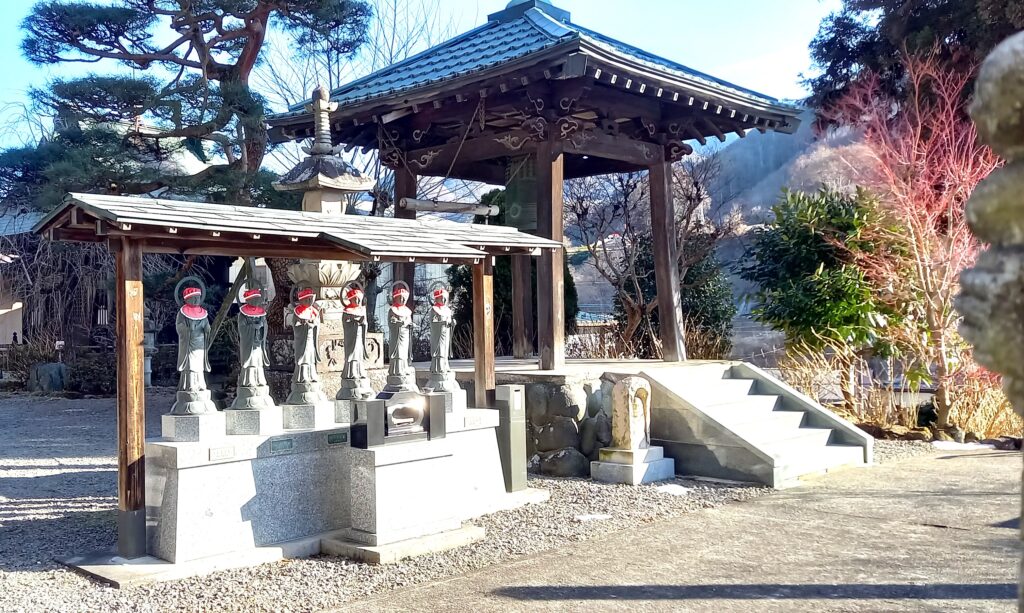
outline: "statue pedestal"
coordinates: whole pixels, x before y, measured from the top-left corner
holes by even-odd
[[[281,434],[284,429],[284,420],[282,407],[272,406],[268,408],[256,409],[230,409],[225,411],[227,431],[228,435],[258,435],[267,436]]]
[[[176,394],[175,402],[171,409],[170,414],[177,416],[196,416],[216,412],[217,408],[212,399],[212,394],[210,390],[206,390],[195,392],[178,390]]]
[[[336,424],[335,419],[335,403],[328,401],[322,401],[317,403],[303,404],[284,404],[281,408],[283,412],[283,425],[285,430],[316,430],[334,428]]]
[[[664,457],[663,447],[656,446],[638,449],[603,448],[599,450],[599,461],[591,462],[591,476],[593,480],[601,482],[627,484],[634,485],[669,479],[675,477],[675,464],[673,459]]]
[[[446,429],[451,432],[460,431],[465,428],[465,419],[467,407],[467,395],[465,390],[458,389],[453,392],[433,392],[426,394],[428,401],[428,406],[432,407],[436,404],[441,406],[445,415]]]
[[[161,417],[162,437],[167,440],[178,442],[196,442],[223,439],[226,435],[226,418],[223,412],[214,411],[210,413],[195,415],[182,415],[166,414]]]
[[[269,386],[265,386],[243,387],[241,386],[237,388],[235,399],[230,407],[233,410],[257,410],[270,409],[276,406],[270,394],[270,390]]]
[[[334,402],[335,410],[335,422],[338,424],[349,424],[355,421],[355,413],[354,400],[337,400]]]
[[[342,379],[341,386],[337,394],[336,400],[362,400],[372,398],[374,394],[370,384],[369,378],[365,378],[359,379]]]

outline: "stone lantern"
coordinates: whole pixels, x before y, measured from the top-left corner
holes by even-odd
[[[302,210],[341,216],[347,214],[350,195],[368,192],[375,188],[375,180],[366,177],[339,155],[339,148],[331,142],[330,113],[338,109],[338,104],[330,101],[328,89],[320,85],[314,92],[307,110],[313,114],[315,126],[314,143],[302,150],[309,155],[273,185],[277,191],[303,191]],[[322,315],[320,342],[321,352],[324,357],[318,368],[324,375],[325,391],[332,396],[344,366],[341,322],[343,313],[342,291],[344,287],[359,276],[360,270],[358,263],[333,260],[302,260],[288,268],[289,278],[295,285],[313,287],[317,297],[316,304]],[[380,365],[383,342],[380,334],[367,336],[368,353],[367,358],[368,366]]]

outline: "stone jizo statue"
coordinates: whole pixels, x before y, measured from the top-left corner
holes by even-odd
[[[650,447],[650,410],[651,390],[650,385],[645,379],[638,377],[625,377],[614,385],[612,392],[612,447],[618,449],[644,449]]]
[[[242,296],[244,303],[241,307],[237,320],[239,339],[239,355],[241,370],[238,377],[236,397],[230,409],[261,409],[275,407],[274,402],[270,395],[265,372],[265,368],[269,361],[266,347],[267,337],[267,313],[261,288],[252,288],[244,291]]]
[[[367,317],[364,291],[358,283],[350,283],[343,291],[343,302],[344,306],[342,315],[344,352],[344,369],[342,375],[342,383],[337,398],[341,400],[360,400],[372,397],[372,391],[365,371],[366,351]]]
[[[208,318],[208,313],[201,303],[205,293],[205,289],[201,281],[194,277],[188,277],[180,282],[177,289],[180,293],[180,308],[176,317],[176,328],[178,335],[177,369],[180,375],[176,396],[176,401],[171,410],[172,415],[193,415],[209,413],[217,410],[211,400],[211,395],[206,384],[205,373],[211,371],[208,358],[209,338],[211,328]]]
[[[302,287],[297,289],[293,303],[289,309],[288,318],[293,331],[295,362],[290,395],[286,401],[288,405],[316,404],[327,400],[318,381],[317,365],[322,359],[319,348],[320,311],[314,304],[315,294],[312,288]]]
[[[452,309],[449,305],[449,291],[446,287],[438,285],[433,288],[431,295],[433,302],[430,313],[431,321],[430,329],[431,355],[430,375],[427,386],[436,392],[453,392],[459,388],[449,363],[452,335],[454,324]]]
[[[392,303],[388,313],[388,322],[390,335],[389,372],[385,392],[418,391],[415,381],[415,372],[411,365],[411,346],[413,322],[412,312],[407,305],[410,295],[409,287],[404,282],[400,281],[394,284],[392,291]]]

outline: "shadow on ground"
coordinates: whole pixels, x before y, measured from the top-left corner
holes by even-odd
[[[499,588],[491,594],[524,601],[649,600],[710,600],[717,599],[740,600],[782,599],[847,600],[901,599],[908,600],[1015,600],[1017,585],[1010,583],[984,584],[801,584],[793,585],[771,584],[651,585],[623,586],[520,586]]]

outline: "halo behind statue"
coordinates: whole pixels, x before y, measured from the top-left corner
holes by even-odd
[[[206,296],[207,289],[204,283],[199,277],[193,276],[187,276],[180,280],[175,287],[174,294],[175,303],[180,307],[184,305],[184,299],[182,295],[182,290],[186,285],[188,283],[198,286],[200,290],[200,303],[202,303]]]
[[[246,301],[244,297],[245,292],[254,289],[259,290],[264,301],[266,301],[266,286],[257,278],[250,276],[245,282],[241,284],[234,298],[238,304],[246,304]]]
[[[313,290],[313,287],[307,283],[302,283],[304,284],[293,285],[291,289],[289,294],[290,304],[296,305],[299,304],[298,293],[302,290],[306,289]],[[316,294],[314,289],[314,302],[316,302]]]
[[[438,280],[430,285],[428,291],[428,295],[433,299],[434,292],[438,290],[444,290],[446,294],[451,295],[451,289],[449,285],[443,281]]]
[[[395,281],[390,284],[390,294],[393,296],[397,288],[404,288],[405,292],[411,297],[412,296],[411,291],[409,286],[406,282],[399,280],[400,281]]]
[[[353,280],[343,286],[341,292],[341,299],[343,306],[348,307],[352,305],[348,298],[347,294],[350,289],[355,289],[365,294],[365,290],[360,282]]]

